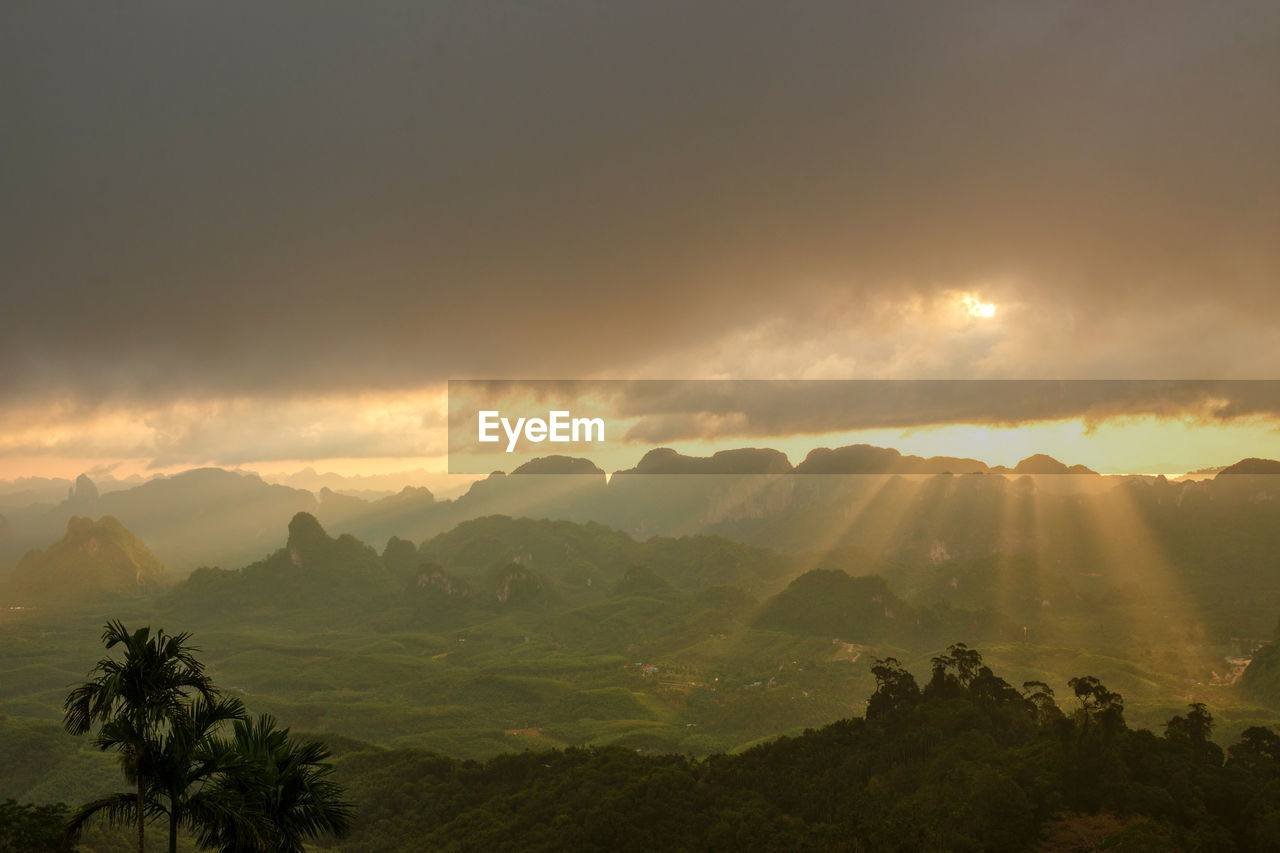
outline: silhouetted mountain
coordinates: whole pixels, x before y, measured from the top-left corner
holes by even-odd
[[[592,517],[641,537],[657,535],[688,535],[703,532],[713,525],[731,518],[767,516],[776,506],[775,501],[785,491],[792,472],[784,454],[769,449],[744,449],[719,452],[710,457],[688,457],[666,448],[648,452],[636,467],[616,472],[610,480],[604,501]]]
[[[85,474],[80,474],[68,491],[67,502],[78,505],[90,503],[99,497],[99,490],[90,478]]]
[[[616,472],[623,475],[678,475],[683,474],[760,475],[789,473],[792,468],[785,455],[779,451],[770,449],[748,448],[720,451],[709,457],[692,457],[683,455],[670,448],[660,448],[648,451],[634,468]]]
[[[313,512],[329,525],[354,531],[367,540],[383,541],[393,535],[430,535],[449,522],[445,518],[434,524],[428,513],[435,501],[429,489],[408,487],[397,494],[375,501],[365,501],[323,489],[320,502],[308,491],[267,483],[254,474],[207,468],[188,471],[171,477],[152,480],[134,488],[97,495],[86,477],[76,483],[71,501],[55,507],[35,507],[15,513],[13,520],[16,543],[28,547],[53,538],[72,514],[111,514],[148,541],[166,564],[182,570],[201,565],[241,566],[277,546],[279,531],[298,511]]]
[[[449,531],[422,543],[418,551],[423,561],[439,564],[449,570],[486,571],[517,562],[547,576],[565,578],[572,572],[584,572],[616,579],[632,561],[640,544],[626,534],[597,523],[578,524],[569,522],[513,518],[499,515],[469,520]]]
[[[419,558],[416,545],[408,540],[393,536],[388,541],[382,555],[383,564],[397,577],[408,577],[416,573],[422,567],[422,562]]]
[[[1276,528],[1280,480],[1238,476],[1172,483],[1153,477],[1103,477],[1040,454],[1026,458],[1013,469],[987,468],[974,459],[904,456],[893,449],[857,445],[812,451],[793,471],[779,451],[747,448],[694,458],[666,449],[652,451],[634,468],[616,473],[610,480],[589,460],[560,456],[532,460],[509,476],[498,471],[455,500],[437,501],[429,490],[414,487],[372,502],[322,488],[318,502],[310,492],[266,484],[257,476],[206,468],[93,497],[88,484],[74,490],[89,505],[29,508],[5,513],[11,529],[7,542],[0,536],[0,558],[15,562],[22,552],[58,538],[71,514],[111,514],[147,541],[175,575],[194,565],[242,566],[279,545],[279,532],[298,511],[311,512],[326,528],[343,530],[380,547],[393,537],[424,542],[471,519],[495,515],[599,522],[637,538],[707,534],[791,552],[856,547],[871,558],[913,566],[912,590],[932,583],[922,570],[931,566],[979,559],[994,554],[1053,552],[1060,572],[1094,573],[1117,558],[1097,528],[1136,511],[1180,543],[1169,558],[1198,571],[1214,559],[1238,572],[1250,572],[1244,553],[1257,556]],[[602,569],[575,562],[550,575],[557,582],[586,582]],[[1268,460],[1244,460],[1230,469],[1244,473],[1273,470]],[[1113,531],[1120,552],[1136,548]],[[407,563],[394,570],[400,578],[417,567]],[[605,572],[612,584],[626,565]],[[806,477],[807,473],[868,475]]]
[[[286,546],[290,559],[295,566],[303,567],[305,561],[310,568],[317,558],[323,559],[332,541],[316,518],[309,513],[301,512],[295,515],[288,525],[288,538]]]
[[[755,548],[715,536],[655,537],[641,543],[624,533],[596,523],[578,523],[494,516],[469,521],[422,544],[419,551],[422,559],[459,573],[491,572],[516,563],[549,579],[573,585],[594,585],[597,579],[612,585],[637,566],[650,570],[680,589],[693,590],[725,584],[751,591],[778,589],[791,571],[792,560],[767,549]]]
[[[353,616],[366,606],[377,603],[391,604],[401,586],[386,567],[375,550],[348,533],[332,538],[311,513],[299,512],[288,523],[288,537],[285,546],[263,559],[237,570],[201,568],[175,587],[167,599],[170,606],[190,615],[212,615],[228,609],[259,612],[285,612],[303,609],[343,612]]]
[[[606,495],[606,479],[603,471],[588,460],[561,456],[535,459],[521,466],[510,477],[500,471],[493,472],[488,478],[474,482],[469,490],[455,501],[443,507],[435,517],[436,523],[427,535],[443,532],[468,519],[497,514],[559,518],[585,522],[597,517]]]
[[[115,518],[106,515],[96,521],[83,517],[73,517],[68,522],[65,536],[45,550],[32,550],[24,556],[12,573],[11,582],[17,596],[42,599],[53,598],[81,598],[104,594],[146,591],[166,583],[165,570],[150,550]]]
[[[256,475],[205,467],[166,478],[154,479],[133,488],[98,494],[85,477],[78,481],[71,500],[55,507],[35,506],[8,513],[14,532],[13,547],[36,548],[60,535],[71,515],[111,515],[148,543],[160,560],[178,574],[194,566],[204,564],[241,565],[257,557],[278,542],[278,532],[297,511],[316,509],[316,499],[308,492],[267,484]]]
[[[539,475],[546,474],[569,475],[594,475],[604,477],[604,471],[588,459],[558,455],[535,458],[519,466],[512,471],[512,475]]]
[[[496,609],[550,606],[560,600],[563,590],[572,590],[579,600],[598,600],[611,594],[651,596],[680,595],[720,587],[738,587],[747,598],[751,590],[775,592],[794,571],[792,558],[715,537],[654,538],[643,543],[602,525],[493,516],[469,521],[424,543],[415,553],[406,540],[393,539],[382,556],[348,533],[332,538],[313,515],[299,512],[289,523],[286,545],[266,558],[238,570],[199,568],[169,594],[167,604],[187,618],[211,617],[232,612],[266,618],[271,614],[326,614],[325,619],[358,619],[374,611],[383,619],[405,619],[414,611],[423,615],[458,616],[469,608]]]
[[[1063,474],[1096,475],[1096,472],[1082,465],[1068,466],[1050,456],[1043,454],[1035,454],[1020,461],[1013,469],[1013,474],[1024,475],[1048,475]]]
[[[370,509],[371,503],[358,497],[336,492],[326,486],[320,489],[317,496],[320,503],[316,512],[327,519],[334,519],[354,517],[367,513]]]
[[[74,488],[74,482],[61,478],[26,477],[8,481],[0,480],[0,510],[7,511],[42,504],[52,507],[65,500],[68,490]]]
[[[426,487],[405,487],[399,493],[372,501],[368,501],[334,492],[326,487],[321,490],[317,516],[329,527],[347,530],[365,541],[382,542],[393,536],[418,538],[436,532],[436,520],[440,515],[434,495]]]
[[[878,575],[852,576],[838,569],[817,568],[797,577],[782,591],[765,603],[755,622],[756,626],[803,636],[818,636],[849,644],[893,642],[912,645],[933,643],[959,629],[974,637],[1009,638],[1016,635],[1015,628],[1006,620],[986,607],[956,608],[944,604],[924,607],[914,606],[894,593],[884,577]]]
[[[1244,459],[1221,470],[1216,476],[1220,477],[1226,475],[1263,475],[1280,474],[1280,461],[1252,457]]]
[[[986,472],[989,466],[977,460],[964,458],[904,456],[893,448],[883,448],[862,444],[833,449],[827,448],[818,448],[811,451],[795,471],[802,474],[931,474],[948,473],[957,474]]]
[[[850,642],[869,642],[883,639],[889,624],[899,620],[904,624],[912,624],[915,618],[912,609],[890,591],[884,579],[878,576],[852,577],[839,570],[814,569],[793,580],[786,589],[767,602],[756,622],[759,626],[798,634],[828,636]]]

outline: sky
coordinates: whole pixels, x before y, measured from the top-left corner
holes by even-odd
[[[15,0],[0,7],[0,288],[0,476],[170,472],[195,465],[366,473],[444,466],[448,378],[832,378],[1273,379],[1280,354],[1280,9],[1274,2],[616,2],[59,2]],[[1209,466],[1279,450],[1273,416],[1198,424],[1166,411],[1108,445],[1117,465]],[[781,424],[777,440],[821,445],[832,435],[798,435]],[[1085,452],[1047,431],[1045,453]],[[923,431],[878,435],[905,450]]]

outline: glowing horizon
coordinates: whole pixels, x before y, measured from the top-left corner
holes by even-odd
[[[645,453],[661,445],[688,456],[709,456],[719,451],[747,447],[767,447],[783,452],[794,466],[815,448],[864,444],[893,449],[906,456],[973,458],[991,467],[1013,468],[1021,459],[1044,453],[1068,465],[1082,464],[1102,474],[1162,474],[1176,476],[1226,466],[1250,456],[1280,458],[1280,432],[1271,421],[1259,418],[1219,424],[1149,416],[1140,418],[1117,418],[1095,423],[1076,418],[1009,426],[951,424],[903,429],[879,429],[745,438],[737,436],[650,444],[631,443],[599,453],[570,453],[587,458],[609,473],[633,467]],[[418,473],[459,482],[475,480],[477,475],[449,475],[443,447],[439,453],[419,455],[292,457],[254,461],[235,461],[213,458],[157,466],[146,457],[62,456],[51,454],[0,459],[0,480],[36,477],[73,479],[83,473],[120,479],[171,475],[202,466],[251,471],[269,479],[294,475],[307,470],[352,478]],[[555,454],[549,445],[541,456]],[[511,470],[514,464],[492,470]]]

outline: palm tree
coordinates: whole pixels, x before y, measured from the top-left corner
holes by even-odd
[[[205,820],[197,830],[200,845],[224,853],[304,853],[304,841],[328,833],[341,837],[349,832],[353,807],[343,799],[343,787],[327,778],[332,771],[329,751],[320,742],[302,742],[290,736],[289,729],[277,729],[273,716],[263,715],[256,720],[236,720],[232,738],[223,742],[223,748],[237,757],[228,764],[211,796],[222,802],[240,804],[225,811],[223,820]]]
[[[145,853],[145,821],[159,814],[155,804],[147,801],[149,777],[159,765],[162,738],[166,732],[184,724],[190,693],[211,704],[216,694],[202,664],[194,656],[187,632],[171,636],[158,629],[153,636],[148,626],[131,633],[117,619],[107,623],[101,638],[108,651],[119,645],[124,648],[123,660],[105,657],[91,670],[89,680],[72,690],[64,704],[64,729],[75,735],[85,734],[96,724],[100,727],[93,743],[103,751],[117,750],[126,780],[136,786],[136,793],[115,795],[86,805],[79,811],[105,816],[111,824],[137,822],[139,853]]]
[[[235,754],[226,750],[216,733],[223,722],[245,719],[244,705],[237,699],[217,697],[212,701],[197,696],[183,716],[168,729],[148,765],[148,799],[157,813],[167,817],[169,824],[169,852],[176,853],[178,829],[183,826],[192,829],[214,822],[235,821],[240,803],[220,794],[219,775],[233,769],[239,759]]]

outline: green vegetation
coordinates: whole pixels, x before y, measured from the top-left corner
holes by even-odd
[[[1031,681],[1020,691],[993,673],[975,650],[956,644],[932,661],[931,677],[923,688],[894,658],[874,662],[876,685],[864,718],[847,719],[792,737],[781,737],[735,755],[716,755],[703,760],[610,747],[505,755],[480,764],[409,750],[362,750],[341,757],[337,771],[362,798],[361,815],[341,852],[435,850],[925,850],[1273,850],[1280,844],[1280,735],[1252,727],[1226,753],[1209,739],[1214,719],[1201,703],[1168,720],[1163,737],[1125,724],[1123,698],[1089,675],[1072,680],[1074,700],[1064,711],[1047,685]]]
[[[323,760],[330,754],[318,743],[297,743],[267,715],[251,724],[240,701],[219,696],[185,633],[172,636],[145,627],[129,633],[119,621],[108,622],[101,639],[108,650],[121,645],[123,658],[106,657],[97,662],[90,679],[71,691],[65,702],[64,729],[77,736],[97,728],[93,743],[99,750],[117,752],[122,773],[135,790],[96,798],[80,807],[67,822],[67,836],[77,838],[90,820],[101,817],[111,824],[136,824],[138,852],[146,850],[146,823],[159,817],[167,818],[170,853],[176,853],[181,829],[196,835],[201,848],[226,853],[303,853],[303,841],[324,833],[346,834],[351,809],[342,799],[342,788],[326,778],[332,770]],[[217,737],[219,727],[234,721],[236,734],[229,740]]]
[[[207,705],[213,700],[212,685],[187,644],[188,635],[166,636],[161,630],[152,637],[147,627],[130,634],[119,621],[108,623],[101,639],[108,650],[119,644],[125,649],[123,661],[109,657],[99,660],[91,679],[73,690],[66,699],[64,726],[69,733],[82,735],[97,727],[94,745],[102,751],[116,751],[126,780],[136,786],[136,794],[122,794],[94,801],[79,812],[72,824],[77,827],[90,816],[102,811],[114,822],[133,821],[137,824],[140,853],[144,848],[147,796],[158,780],[162,738],[173,743],[181,740],[182,730],[191,716],[181,707],[191,692]],[[175,838],[179,817],[176,808],[171,808],[170,834]]]
[[[238,790],[241,810],[262,796],[256,782],[264,763],[277,768],[271,785],[284,792],[340,785],[353,792],[357,808],[348,838],[319,840],[319,849],[350,853],[438,850],[926,850],[1078,850],[1084,838],[1096,849],[1168,851],[1278,849],[1280,833],[1280,737],[1268,728],[1251,727],[1225,752],[1210,739],[1216,723],[1205,704],[1194,703],[1165,722],[1162,736],[1127,724],[1125,699],[1093,675],[1071,678],[1069,703],[1060,708],[1049,685],[1030,680],[1019,690],[993,672],[977,651],[959,643],[932,658],[924,687],[893,657],[870,660],[874,685],[863,716],[768,740],[738,753],[697,758],[608,745],[503,754],[480,763],[409,748],[389,749],[338,737],[331,783],[318,745],[297,758],[297,746],[268,719],[237,722],[229,747],[251,758],[214,797]],[[0,850],[60,850],[54,831],[66,817],[66,808],[21,806],[10,800],[0,811]],[[210,850],[252,850],[243,837],[225,834],[239,824],[212,822],[223,834],[198,837]],[[625,693],[605,690],[604,703],[624,703],[614,711],[635,711]],[[281,782],[282,775],[306,767],[301,784]],[[302,850],[296,838],[278,849]],[[97,841],[85,849],[120,849]]]
[[[67,807],[61,803],[49,805],[20,804],[9,798],[0,804],[0,853],[33,853],[38,850],[44,853],[69,853],[72,849],[70,840],[66,836],[65,829],[68,818]]]
[[[1199,577],[1176,568],[1120,585],[1100,573],[1076,571],[1082,545],[1060,565],[1041,554],[1000,552],[926,562],[890,559],[852,546],[789,554],[706,535],[638,540],[599,524],[493,516],[471,520],[420,544],[392,538],[381,553],[350,535],[330,535],[314,516],[301,512],[290,522],[284,547],[239,570],[201,569],[169,590],[103,594],[99,600],[66,597],[7,612],[0,626],[0,796],[21,803],[87,803],[114,795],[119,776],[110,756],[58,732],[59,707],[98,643],[103,609],[133,623],[182,624],[203,639],[202,663],[226,700],[285,721],[335,749],[334,776],[361,807],[354,834],[338,850],[414,849],[417,836],[465,848],[441,827],[457,818],[401,772],[484,778],[485,760],[540,780],[541,757],[554,768],[610,763],[691,776],[701,797],[707,771],[839,721],[863,716],[882,693],[868,664],[893,658],[904,671],[930,671],[941,648],[958,636],[983,647],[986,664],[1016,684],[1036,682],[1103,707],[1120,694],[1127,724],[1159,729],[1171,720],[1195,704],[1213,708],[1215,734],[1225,746],[1278,723],[1280,704],[1268,645],[1245,670],[1257,640],[1227,633],[1225,615],[1236,606],[1227,593],[1188,600],[1174,581]],[[1101,837],[1127,831],[1196,848],[1182,826],[1156,814],[1112,807],[1081,811],[1071,802],[1038,815],[1035,831],[1045,838],[1076,832]],[[767,825],[746,805],[731,801],[743,834],[692,835],[690,843],[751,847],[750,837],[834,847],[823,839],[874,836],[872,831],[771,806]],[[200,792],[235,794],[227,770],[173,761],[167,789],[153,788],[148,846],[165,845],[168,818],[200,811]],[[512,817],[523,805],[443,787],[449,801]],[[83,849],[114,853],[138,847],[100,825],[89,825],[81,839]],[[233,724],[190,729],[187,740],[226,744]],[[183,829],[176,849],[229,843]],[[657,827],[666,819],[649,814],[641,785],[635,813]],[[1000,763],[991,765],[1025,789],[1025,780]],[[201,709],[184,701],[180,711],[194,721]],[[610,814],[605,823],[626,827],[629,819]],[[417,812],[442,818],[418,826]],[[546,845],[571,843],[553,832]],[[581,782],[564,777],[562,794]]]
[[[97,520],[74,516],[68,520],[65,536],[44,551],[32,550],[23,557],[14,570],[11,579],[14,588],[26,597],[39,600],[70,596],[81,597],[93,594],[142,592],[162,586],[166,582],[165,569],[147,547],[114,517],[105,516]]]
[[[218,776],[195,797],[203,800],[192,822],[202,847],[222,853],[304,853],[305,843],[321,836],[344,836],[349,832],[352,809],[343,799],[344,789],[328,778],[333,769],[326,761],[331,754],[320,742],[300,742],[290,736],[289,729],[277,729],[273,718],[265,714],[255,720],[235,719],[233,736],[229,740],[215,741],[200,759],[199,769],[218,767]]]

